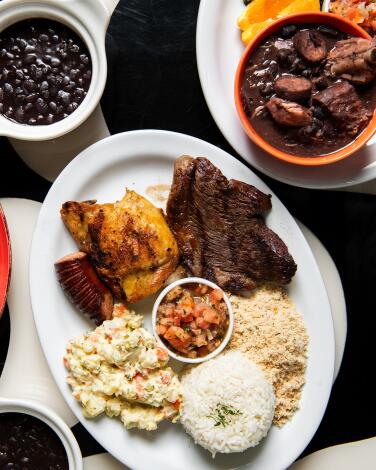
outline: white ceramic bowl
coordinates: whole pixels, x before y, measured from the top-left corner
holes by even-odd
[[[28,0],[27,2],[18,0],[1,0],[0,5],[0,32],[4,30],[11,25],[28,18],[49,18],[66,25],[78,34],[84,42],[89,50],[92,62],[92,77],[90,86],[86,97],[74,112],[67,117],[53,124],[32,126],[12,121],[0,114],[0,135],[28,141],[37,141],[54,139],[71,131],[84,122],[92,113],[99,102],[105,86],[107,74],[107,66],[105,48],[105,35],[112,12],[119,0]]]
[[[69,466],[69,470],[82,470],[83,464],[81,452],[77,442],[73,434],[69,428],[57,414],[48,408],[38,403],[29,400],[19,399],[0,398],[0,414],[12,412],[27,414],[36,417],[48,425],[57,435],[63,444],[67,455]]]
[[[161,292],[153,306],[152,315],[152,326],[154,335],[160,345],[164,347],[172,358],[185,363],[200,363],[208,360],[214,357],[224,350],[230,339],[233,331],[234,321],[234,317],[231,305],[227,295],[221,288],[211,281],[197,277],[188,277],[174,282],[169,285]],[[223,298],[227,307],[229,318],[228,328],[225,336],[219,347],[206,356],[198,358],[188,358],[179,355],[170,350],[168,346],[163,342],[156,331],[157,312],[160,304],[168,292],[178,286],[189,283],[198,283],[206,285],[214,289],[220,289],[223,293]]]

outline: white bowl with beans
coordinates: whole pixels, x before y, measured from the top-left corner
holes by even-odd
[[[0,75],[0,135],[27,141],[39,141],[53,139],[68,133],[79,126],[91,115],[98,104],[105,86],[107,74],[107,66],[105,48],[105,35],[109,20],[118,0],[71,0],[67,1],[45,0],[23,2],[11,0],[2,0],[0,4],[0,61],[2,73]],[[35,33],[24,27],[27,22],[38,24]],[[38,31],[41,22],[51,23],[50,29]]]
[[[83,470],[83,464],[82,455],[77,441],[72,432],[67,425],[54,411],[38,402],[32,401],[28,399],[17,399],[0,397],[0,419],[9,413],[15,413],[18,415],[25,415],[35,418],[46,425],[45,429],[54,434],[65,450],[66,458],[68,464],[69,470]],[[14,468],[21,468],[23,460],[21,459],[26,459],[25,464],[29,469],[27,462],[28,456],[32,459],[36,454],[47,459],[52,459],[49,463],[53,466],[55,461],[53,456],[49,454],[53,449],[49,449],[35,441],[35,445],[32,446],[32,456],[28,452],[28,448],[22,449],[21,443],[18,444],[16,456],[4,440],[10,438],[15,444],[22,436],[24,440],[30,432],[30,427],[26,433],[21,426],[16,426],[18,435],[9,435],[6,428],[3,429],[3,442],[0,441],[2,448],[0,455],[3,462],[10,460],[11,463],[5,464],[4,468]],[[20,460],[17,464],[13,463],[13,459]],[[39,424],[37,433],[41,432]],[[39,436],[34,434],[34,439]],[[25,451],[25,456],[21,455]],[[14,428],[11,432],[15,432]],[[7,453],[11,454],[8,457]]]

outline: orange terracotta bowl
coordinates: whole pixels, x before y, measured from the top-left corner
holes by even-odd
[[[241,57],[236,73],[235,80],[235,103],[242,125],[250,139],[267,152],[278,159],[291,163],[307,166],[318,166],[336,162],[347,157],[363,147],[376,131],[376,111],[374,111],[373,116],[368,125],[354,141],[345,147],[332,153],[320,156],[310,157],[289,154],[280,150],[269,143],[253,128],[243,108],[240,91],[244,72],[250,56],[262,41],[272,34],[279,30],[284,26],[291,24],[303,24],[307,23],[316,24],[325,24],[351,35],[368,39],[372,39],[362,28],[338,15],[322,12],[306,12],[290,15],[282,18],[275,21],[259,32],[249,44]]]

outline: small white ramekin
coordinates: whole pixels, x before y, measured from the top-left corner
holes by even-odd
[[[166,287],[160,294],[154,304],[152,312],[152,326],[154,335],[159,344],[167,350],[170,356],[180,362],[196,364],[209,360],[221,353],[227,345],[232,335],[234,324],[234,317],[232,307],[227,295],[218,285],[208,280],[197,277],[188,277],[174,282]],[[156,330],[157,315],[158,307],[168,292],[170,292],[174,287],[189,283],[197,283],[206,285],[214,289],[220,289],[223,293],[223,298],[226,304],[229,317],[228,329],[224,338],[220,345],[213,351],[205,357],[195,358],[188,358],[179,355],[170,350],[168,346],[161,340]]]
[[[25,414],[33,416],[39,419],[48,425],[57,435],[60,439],[65,449],[67,455],[69,466],[69,470],[83,470],[83,462],[81,452],[78,444],[72,432],[62,419],[54,412],[50,409],[39,403],[33,402],[32,400],[0,398],[0,414],[12,412]]]

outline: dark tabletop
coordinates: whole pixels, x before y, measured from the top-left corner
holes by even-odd
[[[101,102],[104,115],[111,133],[148,128],[165,129],[188,134],[205,140],[227,151],[241,160],[218,130],[207,108],[198,77],[195,50],[195,32],[199,0],[121,0],[114,14],[109,27],[106,44],[108,59],[108,82]],[[316,434],[302,455],[333,445],[370,437],[376,435],[373,375],[375,368],[374,338],[376,330],[376,301],[376,200],[374,196],[342,192],[310,190],[287,186],[256,172],[280,198],[294,216],[300,220],[315,233],[326,247],[337,265],[343,284],[347,303],[348,335],[342,367],[333,388],[326,414]],[[0,138],[0,197],[16,197],[33,199],[42,202],[52,184],[31,171],[16,154],[5,138]],[[85,457],[103,450],[79,423],[73,429]],[[9,334],[9,316],[7,310],[0,323],[0,368],[5,359]]]

